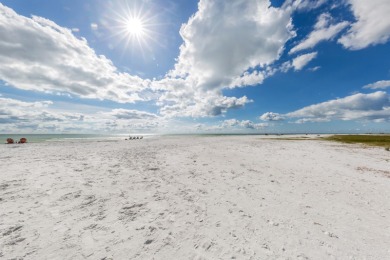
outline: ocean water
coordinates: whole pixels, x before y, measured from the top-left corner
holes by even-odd
[[[83,141],[104,140],[123,140],[131,136],[144,136],[145,139],[148,136],[153,136],[149,134],[145,136],[145,134],[127,134],[107,135],[85,134],[0,134],[0,143],[6,143],[7,138],[12,138],[16,142],[22,138],[26,138],[28,143],[50,142],[73,141]]]

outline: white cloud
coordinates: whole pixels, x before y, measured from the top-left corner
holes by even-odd
[[[333,100],[309,106],[290,113],[285,114],[286,117],[291,118],[302,118],[298,121],[299,123],[306,122],[321,122],[335,120],[390,120],[390,97],[386,92],[380,91],[368,94],[363,94],[359,93],[343,98]]]
[[[180,54],[174,70],[170,72],[171,76],[190,77],[199,88],[210,89],[220,88],[230,84],[232,80],[243,73],[249,68],[270,64],[278,58],[283,50],[284,44],[293,34],[291,27],[290,13],[282,9],[271,7],[269,0],[238,0],[233,2],[220,0],[214,1],[200,0],[199,5],[199,10],[180,30],[184,43],[180,48]]]
[[[19,131],[44,133],[48,132],[101,133],[128,133],[132,131],[158,131],[166,125],[167,121],[160,117],[152,113],[136,110],[116,109],[106,112],[99,111],[99,107],[89,107],[90,113],[73,112],[72,104],[68,104],[65,109],[50,101],[27,102],[14,99],[0,97],[0,132],[21,132]]]
[[[339,41],[344,47],[353,50],[362,49],[371,45],[386,43],[390,37],[390,20],[388,17],[390,13],[390,4],[389,0],[347,0],[357,21],[353,24],[346,34],[341,37]]]
[[[280,121],[284,120],[284,116],[278,113],[268,112],[265,113],[258,118],[264,121]]]
[[[305,11],[315,9],[321,6],[327,2],[327,0],[286,0],[284,4],[284,7],[290,7],[294,9],[299,10]]]
[[[318,52],[310,52],[312,53],[303,54],[294,58],[292,61],[287,61],[281,64],[278,70],[285,73],[292,69],[296,70],[294,71],[299,71],[303,69],[306,65],[310,63],[310,61],[317,57]],[[319,69],[321,67],[317,66],[313,68],[309,68],[310,71],[315,71]]]
[[[359,93],[342,98],[327,101],[322,103],[311,105],[289,113],[281,115],[277,113],[269,112],[262,115],[259,119],[272,121],[273,118],[283,119],[292,119],[296,118],[295,123],[303,124],[309,122],[329,122],[334,120],[355,121],[387,122],[390,122],[390,95],[382,91],[377,91],[377,92],[366,94]]]
[[[236,119],[227,119],[229,120],[224,120],[221,125],[223,128],[227,128],[236,126],[240,124],[240,121]]]
[[[316,66],[308,69],[309,71],[313,71],[314,72],[319,70],[320,68],[321,70],[321,66]]]
[[[301,69],[304,67],[312,60],[316,57],[318,53],[316,52],[311,52],[313,53],[304,54],[297,57],[293,59],[292,64],[291,62],[292,68],[293,66],[296,71],[302,70]]]
[[[277,72],[277,69],[276,69],[271,66],[266,66],[266,67],[262,69],[262,71],[255,70],[251,72],[246,71],[241,75],[233,79],[228,87],[232,89],[234,88],[241,87],[253,86],[258,84],[262,84],[265,79],[272,76],[273,75]]]
[[[212,123],[214,124],[197,124],[193,126],[190,126],[190,128],[186,130],[191,132],[195,130],[197,131],[195,132],[217,132],[224,133],[228,132],[247,133],[252,133],[256,131],[257,130],[261,130],[266,128],[270,125],[267,123],[256,123],[252,121],[248,120],[246,120],[228,119],[218,123],[219,124]]]
[[[50,101],[26,102],[22,101],[8,98],[0,98],[0,124],[18,124],[33,123],[38,125],[38,123],[57,122],[62,122],[75,120],[79,120],[82,114],[76,113],[71,114],[69,113],[58,113],[54,111],[50,111],[48,108],[54,103]]]
[[[291,24],[290,11],[272,7],[269,0],[246,0],[226,1],[220,0],[212,1],[200,0],[199,9],[179,31],[184,42],[180,48],[180,54],[174,69],[168,73],[168,78],[153,84],[154,88],[165,92],[160,99],[161,111],[164,115],[201,116],[219,115],[230,108],[241,107],[250,100],[245,97],[225,97],[221,94],[223,89],[259,84],[273,72],[266,68],[279,58],[283,50],[285,42],[294,35]],[[246,72],[250,69],[256,68],[253,72]]]
[[[80,29],[78,28],[72,28],[71,31],[74,32],[80,32]]]
[[[91,23],[90,25],[91,29],[95,31],[98,30],[98,24],[94,23]]]
[[[322,13],[322,14],[318,16],[316,24],[314,25],[314,29],[317,30],[323,29],[329,27],[330,24],[332,20],[332,16],[328,13]]]
[[[98,124],[102,125],[104,122],[105,128],[101,129],[105,131],[123,132],[127,133],[133,131],[133,132],[142,131],[150,131],[157,132],[164,128],[164,127],[168,122],[163,118],[155,114],[149,112],[137,110],[119,109],[114,109],[108,112],[98,112],[90,115],[91,121],[94,124]]]
[[[254,85],[261,84],[267,76],[266,73],[265,73],[261,71],[255,71],[251,73],[247,72],[246,72],[242,75],[232,80],[230,86],[229,85],[230,88],[243,87],[250,86]]]
[[[368,89],[385,89],[390,87],[390,80],[381,80],[383,81],[378,81],[374,83],[370,84],[364,86],[363,88]]]
[[[54,93],[68,93],[85,98],[107,99],[119,102],[133,102],[143,100],[138,94],[150,86],[150,81],[118,71],[111,61],[102,55],[98,55],[88,45],[87,40],[77,38],[72,34],[71,30],[61,27],[49,20],[35,16],[28,18],[17,14],[11,9],[0,4],[0,51],[0,79],[17,88],[26,90],[43,91]]]
[[[232,97],[228,97],[212,93],[212,91],[209,95],[205,94],[204,96],[194,93],[194,97],[187,99],[181,99],[180,96],[185,96],[188,94],[181,95],[182,91],[179,96],[174,93],[168,93],[161,96],[160,101],[164,104],[160,110],[160,112],[163,116],[170,117],[200,117],[217,116],[227,112],[228,109],[233,109],[242,108],[246,104],[253,101],[244,96],[240,98]]]
[[[220,128],[224,129],[231,128],[235,128],[254,129],[261,129],[265,128],[269,126],[267,123],[254,123],[253,121],[247,120],[242,120],[242,121],[235,119],[228,119],[230,120],[225,120],[221,123]]]
[[[267,123],[255,123],[249,120],[243,120],[245,121],[241,121],[240,125],[245,128],[252,129],[261,129],[265,128],[269,126]]]
[[[156,119],[159,117],[155,114],[150,113],[143,111],[136,110],[118,109],[114,109],[110,112],[105,114],[115,117],[117,119]]]
[[[332,120],[329,118],[302,118],[297,120],[293,123],[301,124],[308,123],[315,123],[328,122]]]
[[[290,17],[292,10],[272,7],[269,0],[206,1],[200,0],[198,12],[179,30],[184,42],[180,48],[180,54],[174,69],[162,80],[144,80],[139,77],[119,72],[109,59],[101,55],[97,55],[88,45],[86,40],[75,37],[70,29],[63,28],[49,20],[35,16],[28,18],[17,14],[11,9],[0,4],[0,35],[6,35],[0,39],[0,79],[14,87],[26,90],[43,91],[51,93],[67,93],[84,98],[106,99],[124,103],[155,99],[161,108],[161,113],[167,116],[216,116],[224,113],[229,109],[239,108],[252,101],[245,97],[227,97],[222,94],[223,89],[258,84],[275,72],[268,66],[280,57],[285,43],[294,35]],[[98,25],[92,22],[91,29],[98,29]]]
[[[312,48],[322,41],[328,40],[332,40],[338,33],[349,25],[349,22],[342,22],[335,24],[330,25],[332,19],[329,13],[325,13],[320,15],[314,27],[314,30],[302,41],[297,45],[290,50],[290,54],[307,49]]]

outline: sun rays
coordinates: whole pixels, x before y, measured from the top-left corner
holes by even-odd
[[[124,51],[136,52],[141,51],[141,53],[151,49],[151,45],[153,42],[157,42],[157,32],[155,28],[159,25],[156,21],[157,14],[153,14],[151,10],[146,10],[141,6],[135,6],[137,5],[130,6],[125,4],[111,13],[112,24],[111,27],[114,37],[118,39],[124,46]]]
[[[139,18],[135,17],[132,17],[126,21],[126,29],[130,36],[139,37],[143,37],[143,35],[145,32],[145,30],[144,21]]]

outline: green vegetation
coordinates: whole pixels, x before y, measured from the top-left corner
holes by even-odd
[[[388,150],[390,146],[390,135],[334,135],[328,137],[322,138],[325,140],[335,141],[347,143],[360,143],[368,145],[375,146],[385,147],[386,150]]]
[[[353,144],[354,143],[358,143],[367,145],[374,146],[384,147],[386,151],[390,151],[390,135],[386,134],[381,134],[379,135],[334,135],[327,137],[320,137],[318,134],[317,137],[308,137],[304,136],[290,137],[285,137],[267,138],[265,139],[274,140],[323,140],[334,141]]]

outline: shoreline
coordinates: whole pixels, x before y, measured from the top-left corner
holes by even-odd
[[[105,134],[0,134],[0,144],[7,144],[6,142],[7,138],[12,138],[16,142],[21,138],[27,138],[27,143],[56,142],[76,141],[80,141],[84,142],[91,141],[118,140],[118,141],[127,139],[131,136],[141,136],[144,138],[152,138],[175,137],[218,137],[241,136],[245,137],[256,136],[262,138],[309,138],[311,139],[321,137],[327,137],[336,134],[326,133],[313,133],[309,134],[305,133],[286,133],[282,134],[272,133],[209,133],[187,134],[170,134],[150,133],[146,133],[142,134],[141,133],[137,134],[111,134],[113,135]],[[390,135],[390,134],[380,133],[382,134],[358,134],[361,135],[382,135],[386,136]],[[350,134],[341,134],[336,135],[352,135]]]

